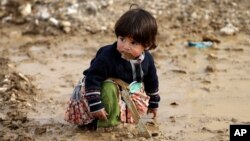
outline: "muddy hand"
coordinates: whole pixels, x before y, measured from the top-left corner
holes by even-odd
[[[99,111],[95,112],[94,113],[93,111],[92,116],[98,119],[103,120],[107,120],[107,117],[108,115],[104,108]]]
[[[155,119],[157,115],[157,108],[151,109],[150,107],[147,112],[147,114],[152,113],[153,115],[152,119]]]

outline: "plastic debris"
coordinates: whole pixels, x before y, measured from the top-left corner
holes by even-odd
[[[213,43],[214,42],[208,41],[196,42],[188,41],[188,46],[191,47],[201,48],[205,48],[212,47]]]

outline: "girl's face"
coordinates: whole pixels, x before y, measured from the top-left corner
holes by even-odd
[[[135,59],[135,58],[140,56],[144,51],[144,47],[139,43],[138,43],[131,38],[130,37],[126,37],[118,36],[117,43],[117,50],[121,53],[121,57],[124,59],[128,60]]]

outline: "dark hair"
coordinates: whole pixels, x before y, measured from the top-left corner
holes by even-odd
[[[117,37],[120,36],[126,37],[127,36],[132,38],[137,42],[143,45],[145,48],[148,47],[147,49],[154,49],[157,47],[155,41],[156,43],[157,28],[157,24],[155,18],[148,12],[140,8],[135,8],[137,9],[131,9],[122,15],[118,20],[115,25],[115,33]]]

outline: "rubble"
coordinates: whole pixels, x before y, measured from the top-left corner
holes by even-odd
[[[34,99],[33,99],[36,94],[36,89],[27,76],[26,76],[21,73],[16,72],[15,69],[11,68],[9,62],[10,62],[8,59],[4,58],[0,58],[0,69],[4,71],[0,71],[0,90],[1,88],[0,95],[0,108],[1,112],[0,117],[0,127],[5,127],[3,128],[5,129],[0,131],[0,140],[23,140],[23,138],[29,138],[30,136],[29,134],[25,133],[25,131],[18,132],[22,134],[17,134],[18,130],[20,130],[24,129],[28,120],[27,113],[28,112],[24,110],[35,108],[31,104],[26,101],[28,101],[33,103],[34,105]]]
[[[31,27],[35,25],[39,27],[35,28],[31,30],[43,30],[41,31],[32,31],[33,34],[50,34],[51,30],[48,29],[58,30],[58,32],[65,33],[82,30],[91,33],[96,33],[106,31],[112,32],[113,30],[114,23],[123,12],[129,9],[130,2],[115,2],[112,0],[95,0],[91,1],[81,0],[72,0],[74,1],[66,0],[62,1],[44,0],[1,0],[0,11],[0,21],[3,26],[10,22],[11,23],[22,25],[27,24]],[[248,5],[243,2],[239,3],[236,1],[228,2],[227,0],[217,1],[199,1],[195,0],[189,1],[171,1],[165,2],[164,0],[143,2],[139,0],[133,2],[138,4],[138,5],[147,9],[158,19],[160,28],[162,28],[167,24],[168,25],[167,29],[176,28],[183,29],[183,32],[190,34],[194,33],[198,34],[202,33],[219,31],[224,34],[229,35],[234,34],[240,30],[248,32],[249,25],[250,13],[248,10]],[[72,24],[69,26],[61,26],[59,25],[61,21],[67,21]],[[165,18],[169,19],[169,23],[161,23],[161,18]],[[228,22],[232,22],[225,27],[224,23]],[[23,29],[23,33],[28,33],[27,29]],[[43,28],[45,26],[48,28]],[[112,16],[105,16],[110,15]]]

